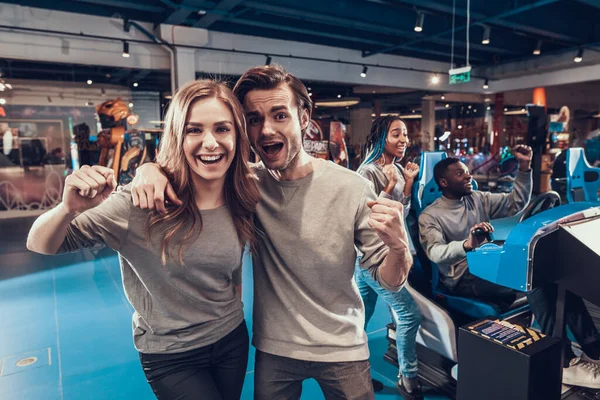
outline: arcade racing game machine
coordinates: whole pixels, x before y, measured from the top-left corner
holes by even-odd
[[[600,242],[592,240],[591,231],[600,228],[600,208],[598,203],[583,202],[561,205],[560,198],[555,192],[548,192],[537,197],[520,215],[520,221],[503,240],[494,240],[467,254],[470,272],[491,282],[523,292],[530,291],[543,276],[595,303],[600,305],[599,290],[595,295],[592,289],[600,276]],[[417,339],[417,349],[419,360],[419,376],[423,383],[452,398],[457,396],[458,359],[469,360],[468,348],[458,348],[459,327],[484,318],[491,318],[495,321],[529,327],[531,316],[524,298],[518,298],[513,304],[497,304],[481,299],[449,295],[438,288],[437,266],[429,261],[419,247],[418,236],[412,229],[413,241],[417,247],[417,258],[407,286],[422,314],[422,322]],[[417,217],[422,210],[438,198],[441,194],[433,178],[433,166],[447,155],[443,152],[423,153],[420,175],[414,188],[412,205]],[[554,362],[547,362],[543,365],[550,370],[551,374],[537,374],[544,377],[555,376],[548,388],[553,395],[544,394],[545,398],[560,398],[560,386],[562,370],[559,358],[554,357]],[[388,350],[384,358],[389,362],[397,366],[397,351],[395,347],[395,328],[393,323],[388,325]],[[566,392],[562,398],[597,398],[593,397],[567,397],[580,395],[593,396],[597,394],[578,390]],[[493,360],[486,359],[486,355],[479,353],[474,356],[484,364]],[[468,385],[484,391],[492,389],[493,385]],[[578,269],[572,268],[573,257],[581,258]],[[476,399],[463,390],[464,395],[459,395],[459,399]],[[536,386],[524,381],[522,385],[530,391]],[[486,392],[485,399],[497,398]],[[464,371],[474,371],[464,365]],[[590,271],[580,271],[586,266]],[[566,254],[578,254],[569,258]],[[519,398],[515,395],[504,398]],[[505,366],[506,370],[510,370],[512,366]]]

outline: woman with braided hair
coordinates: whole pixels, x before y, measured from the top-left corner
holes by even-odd
[[[396,116],[385,116],[374,119],[366,145],[366,157],[357,172],[373,183],[375,191],[384,197],[401,202],[404,206],[404,216],[408,214],[413,183],[419,172],[419,166],[410,162],[403,167],[397,163],[402,159],[409,144],[406,125],[402,119]],[[394,293],[385,290],[367,273],[356,263],[355,278],[365,306],[365,327],[373,314],[377,300],[381,296],[391,309],[397,326],[396,331],[396,342],[398,354],[399,370],[399,376],[397,388],[405,399],[422,399],[421,388],[417,378],[418,366],[416,351],[416,336],[421,320],[421,316],[416,304],[405,287],[398,292]],[[376,380],[373,386],[377,386]]]

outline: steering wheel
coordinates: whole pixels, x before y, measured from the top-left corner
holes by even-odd
[[[536,199],[527,206],[520,219],[519,222],[522,222],[527,219],[539,213],[547,210],[561,205],[561,199],[558,193],[554,191],[549,191],[539,195]]]

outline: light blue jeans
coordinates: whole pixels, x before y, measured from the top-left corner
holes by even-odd
[[[416,337],[421,321],[421,315],[417,306],[413,298],[405,287],[396,293],[389,292],[381,287],[371,276],[368,270],[362,269],[359,264],[359,257],[355,267],[355,279],[361,295],[365,308],[365,329],[374,312],[377,300],[379,296],[387,303],[391,311],[396,324],[396,344],[398,356],[399,370],[401,375],[407,378],[413,378],[417,377],[418,371],[418,364],[416,350]]]

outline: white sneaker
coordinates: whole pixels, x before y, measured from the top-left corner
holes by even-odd
[[[600,389],[600,365],[587,361],[586,361],[579,357],[570,360],[569,367],[563,369],[563,384],[568,385],[577,386],[596,389]]]
[[[582,353],[581,358],[584,361],[592,363],[598,365],[600,365],[600,360],[595,360],[589,357],[584,353]]]

